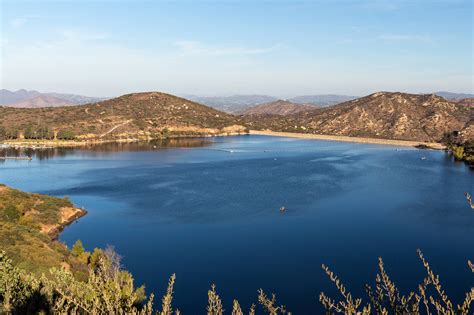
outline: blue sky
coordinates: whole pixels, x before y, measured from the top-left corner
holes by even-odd
[[[379,0],[311,0],[301,1],[295,0],[147,1],[4,1],[0,0],[1,10],[1,87],[9,89],[21,88],[102,96],[113,96],[131,92],[156,90],[177,94],[219,95],[236,94],[267,94],[285,97],[295,95],[336,93],[340,94],[363,95],[379,90],[402,91],[418,93],[444,90],[473,93],[473,6],[471,0]]]

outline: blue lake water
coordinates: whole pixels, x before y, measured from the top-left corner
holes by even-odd
[[[182,141],[166,147],[153,148],[153,144],[96,147],[92,150],[57,150],[37,156],[31,161],[8,161],[0,164],[0,182],[23,190],[70,197],[77,206],[84,206],[90,213],[62,233],[61,240],[70,245],[80,238],[89,250],[111,244],[123,257],[124,266],[133,273],[138,284],[145,283],[148,292],[154,292],[159,300],[165,291],[169,275],[177,273],[174,306],[188,314],[205,313],[208,288],[214,282],[227,310],[235,297],[246,309],[257,302],[257,290],[262,287],[267,293],[276,292],[278,301],[297,314],[321,311],[318,297],[321,290],[336,297],[334,289],[321,268],[322,263],[330,266],[356,296],[365,297],[365,283],[374,284],[379,255],[383,258],[389,274],[403,292],[415,290],[424,277],[424,270],[415,251],[420,247],[450,296],[459,304],[474,281],[467,265],[467,259],[474,260],[474,214],[463,195],[466,190],[474,194],[474,173],[461,163],[455,163],[443,152],[388,146],[257,136],[241,136]],[[285,214],[278,211],[281,206],[287,207]]]

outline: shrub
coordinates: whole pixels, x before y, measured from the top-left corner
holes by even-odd
[[[458,160],[462,160],[464,156],[464,147],[462,146],[453,146],[452,149],[453,156]]]
[[[16,206],[12,204],[8,204],[3,211],[3,216],[6,221],[13,222],[17,222],[20,217],[21,216]]]

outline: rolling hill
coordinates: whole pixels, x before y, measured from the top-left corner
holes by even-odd
[[[25,109],[6,107],[0,107],[0,125],[6,138],[53,138],[57,137],[67,139],[71,138],[97,140],[116,139],[141,139],[158,138],[173,135],[191,135],[245,132],[245,127],[236,125],[235,117],[200,104],[168,94],[156,92],[126,94],[120,97],[92,104],[74,106]]]
[[[353,136],[405,140],[430,141],[439,141],[446,132],[461,131],[461,135],[468,139],[473,139],[474,108],[469,106],[448,101],[441,97],[431,94],[424,95],[386,92],[380,92],[330,107],[307,111],[281,118],[271,117],[265,117],[264,115],[250,116],[245,119],[250,129],[269,129],[276,131],[298,132],[319,134]]]
[[[282,116],[294,114],[304,111],[312,110],[318,108],[314,106],[299,104],[288,101],[283,100],[280,100],[269,103],[267,103],[248,108],[238,114],[245,115],[277,115]]]

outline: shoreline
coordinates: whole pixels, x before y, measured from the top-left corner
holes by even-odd
[[[137,138],[119,139],[97,140],[41,140],[8,140],[0,141],[0,148],[4,147],[9,148],[43,149],[60,148],[70,148],[92,146],[113,143],[127,143],[146,142],[169,139],[192,138],[205,138],[220,137],[244,135],[248,135],[249,133],[230,132],[228,133],[206,134],[174,135],[172,135],[165,138],[147,138],[141,139]]]
[[[86,215],[87,215],[88,211],[82,208],[75,207],[71,209],[75,210],[72,214],[64,218],[62,222],[59,223],[53,227],[48,231],[44,232],[54,241],[59,241],[59,237],[66,227],[70,225]]]
[[[0,142],[0,146],[16,148],[41,149],[56,148],[68,148],[92,146],[110,143],[131,143],[147,141],[152,141],[168,139],[191,138],[204,138],[247,135],[258,135],[282,137],[319,140],[345,142],[384,145],[415,147],[419,147],[427,149],[440,150],[445,150],[448,148],[441,143],[406,140],[400,140],[360,137],[332,135],[312,134],[306,133],[282,132],[267,130],[250,130],[245,133],[233,132],[229,133],[209,134],[173,135],[166,138],[140,139],[136,138],[120,139],[96,140],[86,140],[82,141],[72,140],[6,140]]]
[[[344,142],[361,143],[369,144],[386,145],[400,146],[419,147],[426,147],[427,149],[440,150],[445,150],[446,146],[440,143],[434,142],[426,142],[418,141],[402,140],[380,139],[376,138],[356,137],[347,136],[329,135],[313,134],[301,133],[283,132],[279,132],[267,130],[250,130],[249,133],[251,135],[259,135],[294,138],[309,139],[319,140],[334,141]]]

